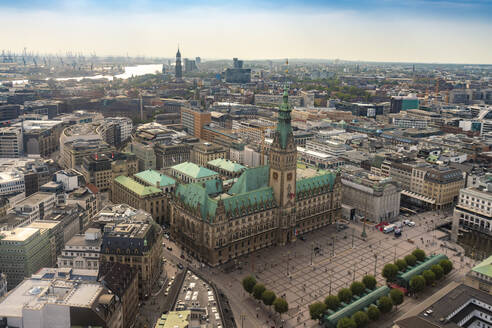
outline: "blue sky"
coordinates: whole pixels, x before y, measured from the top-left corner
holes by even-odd
[[[226,58],[237,56],[245,59],[262,58],[336,58],[352,60],[480,63],[492,63],[492,43],[490,37],[492,30],[492,0],[343,0],[268,1],[264,0],[242,1],[211,0],[207,1],[185,0],[168,1],[148,0],[119,1],[75,0],[70,1],[54,0],[0,0],[0,17],[3,26],[9,26],[9,33],[0,34],[0,47],[19,51],[25,47],[34,51],[55,53],[74,52],[95,52],[102,55],[140,55],[170,57],[174,54],[177,43],[181,44],[184,57]]]

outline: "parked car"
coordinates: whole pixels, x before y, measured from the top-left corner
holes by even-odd
[[[184,269],[184,266],[180,263],[178,263],[177,266],[180,270]]]
[[[397,228],[394,230],[394,236],[398,238],[399,237],[401,237],[401,229]]]
[[[411,221],[409,221],[407,225],[407,226],[412,227],[416,225],[415,222]]]
[[[168,246],[167,249],[168,251],[172,251],[172,247]]]

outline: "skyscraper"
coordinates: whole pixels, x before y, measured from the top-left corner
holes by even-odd
[[[175,71],[175,75],[176,79],[181,79],[182,77],[182,70],[181,59],[181,55],[178,47],[178,50],[176,54],[176,60]]]

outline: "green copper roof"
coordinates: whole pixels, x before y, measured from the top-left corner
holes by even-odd
[[[292,133],[291,120],[291,109],[288,102],[288,90],[286,85],[284,90],[283,99],[282,103],[279,108],[278,115],[277,132],[279,136],[280,146],[285,149],[287,145],[287,140],[290,133]]]
[[[240,172],[247,168],[246,167],[240,164],[226,159],[218,158],[208,162],[208,164],[222,169],[229,172],[234,173]]]
[[[221,179],[209,180],[202,183],[184,184],[179,184],[175,193],[176,197],[182,201],[185,205],[194,210],[199,210],[202,219],[211,222],[215,219],[216,212],[219,202],[222,201],[227,216],[233,217],[255,212],[276,206],[274,198],[273,189],[268,186],[268,174],[269,170],[268,166],[264,166],[246,170],[232,187],[228,194],[223,193],[222,183]],[[231,192],[234,187],[235,192]]]
[[[269,166],[258,166],[260,167],[250,168],[243,172],[234,185],[230,188],[229,193],[231,195],[248,192],[257,189],[268,186],[269,180]]]
[[[275,205],[273,190],[271,187],[266,186],[249,192],[239,194],[223,199],[225,211],[228,216],[241,216],[247,213],[260,211],[265,209],[274,207]]]
[[[492,278],[492,256],[490,256],[482,262],[476,266],[472,268],[472,271],[482,274],[491,278]]]
[[[139,183],[131,178],[124,176],[119,176],[114,180],[117,182],[141,196],[144,196],[156,193],[161,193],[161,190],[155,187],[151,186],[143,186],[145,185]]]
[[[157,171],[150,169],[143,171],[136,174],[134,175],[137,177],[148,184],[153,186],[157,186],[157,182],[159,182],[159,186],[162,187],[175,184],[175,180]]]
[[[335,182],[336,174],[331,172],[312,177],[301,179],[296,181],[296,194],[300,194],[312,191],[318,188],[328,187],[331,191]]]
[[[216,172],[203,167],[201,167],[194,163],[190,162],[184,162],[171,167],[174,169],[180,172],[193,178],[202,178],[209,177],[214,175],[218,175],[218,173]]]

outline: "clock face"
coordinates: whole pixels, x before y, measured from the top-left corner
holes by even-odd
[[[287,176],[287,180],[290,180],[288,181],[292,180],[293,176],[293,174],[292,173],[288,173]]]
[[[276,172],[273,173],[273,177],[276,181],[278,178],[278,173]]]

